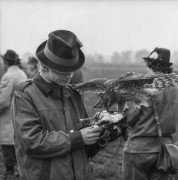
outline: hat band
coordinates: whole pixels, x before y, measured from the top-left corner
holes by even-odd
[[[68,60],[66,59],[61,58],[57,56],[53,53],[51,52],[47,46],[47,43],[44,49],[44,53],[48,59],[49,59],[55,63],[59,65],[67,66],[71,66],[75,65],[78,61],[78,55],[76,58]]]

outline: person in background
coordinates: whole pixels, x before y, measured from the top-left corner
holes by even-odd
[[[2,77],[5,72],[4,64],[1,56],[0,59],[0,81]]]
[[[158,48],[156,47],[150,54],[148,57],[145,57],[143,58],[146,64],[147,69],[147,73],[150,74],[169,74],[173,72],[173,63],[170,62],[170,50],[163,48]]]
[[[85,61],[85,56],[81,50],[82,44],[74,33],[66,30],[56,30],[49,34],[48,40],[39,45],[36,51],[36,55],[40,63],[40,71],[33,79],[21,84],[17,89],[14,94],[12,105],[12,114],[15,131],[15,141],[16,153],[20,174],[23,180],[91,180],[93,179],[91,168],[88,158],[94,156],[100,149],[97,143],[100,133],[102,129],[99,127],[88,127],[80,130],[78,126],[80,119],[87,118],[88,116],[81,97],[79,93],[67,86],[75,71],[81,68]]]
[[[154,113],[153,105],[151,103],[150,107],[141,109],[136,112],[128,117],[128,127],[129,125],[128,139],[124,147],[124,158],[123,160],[124,180],[169,180],[174,178],[174,175],[172,175],[168,172],[166,173],[160,170],[156,166],[161,145],[159,137],[155,118]],[[160,122],[162,129],[163,135],[163,139],[164,143],[173,143],[172,135],[176,130],[176,123],[178,115],[178,87],[169,87],[161,92],[153,96],[158,110],[158,115],[160,118]],[[145,61],[147,68],[148,74],[167,74],[172,73],[173,68],[172,67],[173,64],[170,61],[170,50],[163,48],[155,48],[148,57],[143,58]]]
[[[26,68],[26,72],[29,79],[33,78],[38,72],[39,70],[39,65],[38,61],[35,57],[31,56],[28,58],[28,60]]]
[[[4,66],[6,71],[4,75],[2,77],[0,83],[0,143],[2,147],[2,152],[3,154],[6,171],[4,175],[4,179],[6,179],[10,176],[14,176],[14,168],[17,163],[16,164],[16,159],[14,145],[14,130],[12,121],[11,117],[10,108],[12,98],[14,90],[18,84],[27,80],[27,77],[25,73],[19,68],[20,60],[18,56],[15,51],[11,50],[7,50],[5,54],[1,56],[3,58]]]

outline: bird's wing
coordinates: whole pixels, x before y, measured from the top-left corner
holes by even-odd
[[[121,81],[125,79],[128,79],[135,76],[138,76],[142,75],[142,74],[134,72],[127,72],[123,74],[118,78],[120,81]]]
[[[143,74],[131,76],[123,79],[119,82],[120,87],[126,86],[128,87],[134,85],[138,86],[139,87],[145,87],[158,88],[163,88],[167,87],[174,86],[177,84],[178,84],[178,76],[174,73],[170,73],[172,74],[162,74],[144,75]]]
[[[152,84],[145,84],[145,86],[143,87],[147,88],[160,89],[158,90],[163,89],[167,87],[177,87],[178,85],[178,76],[174,73],[170,73],[172,74],[166,74],[163,76],[155,78]]]
[[[127,103],[127,104],[129,111],[135,111],[135,110],[144,106],[144,107],[148,107],[150,105],[149,100],[150,102],[150,96],[155,94],[167,87],[173,87],[178,86],[178,76],[173,73],[171,74],[161,74],[149,75],[145,75],[133,76],[126,79],[122,79],[124,80],[120,82],[118,87],[114,89],[119,100],[121,99],[122,100]]]
[[[125,78],[120,80],[119,85],[119,89],[124,88],[129,88],[135,86],[142,87],[147,84],[152,84],[156,78],[164,76],[164,75],[159,74],[149,75],[139,74],[138,74],[128,77]]]
[[[89,81],[82,83],[75,84],[69,85],[71,88],[76,90],[80,93],[82,94],[83,93],[87,92],[100,93],[104,93],[106,90],[106,84],[105,84],[108,79],[106,78],[98,78],[96,79],[92,79]]]

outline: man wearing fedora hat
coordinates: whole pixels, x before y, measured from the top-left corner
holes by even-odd
[[[16,165],[16,161],[14,145],[14,134],[13,125],[10,112],[10,106],[14,89],[16,86],[27,79],[26,75],[18,66],[20,62],[20,60],[18,56],[15,51],[11,50],[7,50],[5,54],[1,56],[3,60],[6,71],[6,72],[2,77],[0,84],[0,143],[2,147],[2,151],[4,156],[4,162],[6,169],[5,175],[4,179],[14,174],[14,166]]]
[[[79,130],[78,124],[81,118],[86,118],[87,114],[80,94],[76,91],[67,86],[75,71],[81,68],[85,61],[85,57],[81,49],[82,44],[74,33],[64,30],[58,30],[50,33],[48,40],[39,45],[36,51],[36,55],[40,63],[40,71],[33,79],[21,84],[17,89],[14,94],[12,106],[12,113],[15,130],[15,143],[17,159],[19,166],[20,174],[23,180],[93,180],[91,169],[88,158],[95,155],[99,151],[99,147],[96,143],[100,134],[101,128],[97,127],[90,127]]]
[[[124,150],[123,170],[124,180],[170,180],[174,178],[174,175],[171,174],[171,172],[163,172],[160,168],[156,166],[158,159],[161,146],[156,123],[155,116],[155,109],[153,106],[154,102],[158,111],[158,116],[160,120],[160,124],[162,129],[164,143],[173,143],[172,135],[176,130],[176,120],[178,123],[178,87],[169,87],[161,92],[153,96],[152,104],[148,108],[143,108],[128,117],[129,133],[128,141],[125,143]],[[149,74],[153,74],[158,73],[162,74],[165,73],[172,73],[172,63],[168,61],[170,61],[170,50],[163,48],[155,48],[149,55],[148,57],[143,58],[147,66],[147,70]]]

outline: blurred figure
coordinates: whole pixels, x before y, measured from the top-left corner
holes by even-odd
[[[30,79],[34,77],[37,73],[39,69],[39,65],[38,61],[35,57],[31,56],[28,58],[28,60],[26,70],[26,72],[29,79],[30,77]]]
[[[1,79],[1,78],[5,72],[4,64],[1,56],[0,58],[0,81]]]
[[[6,72],[2,77],[1,81],[0,82],[0,143],[2,147],[2,151],[4,159],[4,163],[6,168],[6,171],[4,175],[4,179],[8,179],[9,177],[14,175],[14,168],[17,163],[16,162],[15,152],[14,145],[14,132],[13,125],[10,112],[10,108],[13,92],[15,87],[20,83],[26,80],[27,78],[26,74],[19,68],[20,60],[18,56],[15,51],[11,50],[7,50],[7,52],[2,56]]]
[[[170,180],[174,178],[174,175],[171,174],[171,172],[165,172],[159,167],[157,167],[157,163],[161,146],[161,144],[158,132],[157,122],[155,118],[155,111],[158,115],[159,119],[161,128],[158,130],[163,132],[162,133],[163,142],[167,144],[173,144],[173,140],[172,135],[176,130],[175,124],[178,119],[178,111],[177,113],[178,105],[178,88],[174,87],[168,87],[161,92],[152,96],[153,99],[151,105],[147,108],[138,109],[137,111],[128,117],[128,139],[124,147],[124,157],[123,164],[124,176],[124,180]],[[172,67],[173,63],[170,62],[170,50],[163,48],[155,48],[148,57],[143,58],[146,64],[148,74],[167,74],[172,73],[173,68]],[[154,106],[155,103],[156,109]]]
[[[81,69],[80,69],[76,71],[75,71],[73,76],[70,82],[70,84],[75,84],[84,82],[83,79],[83,75]]]

